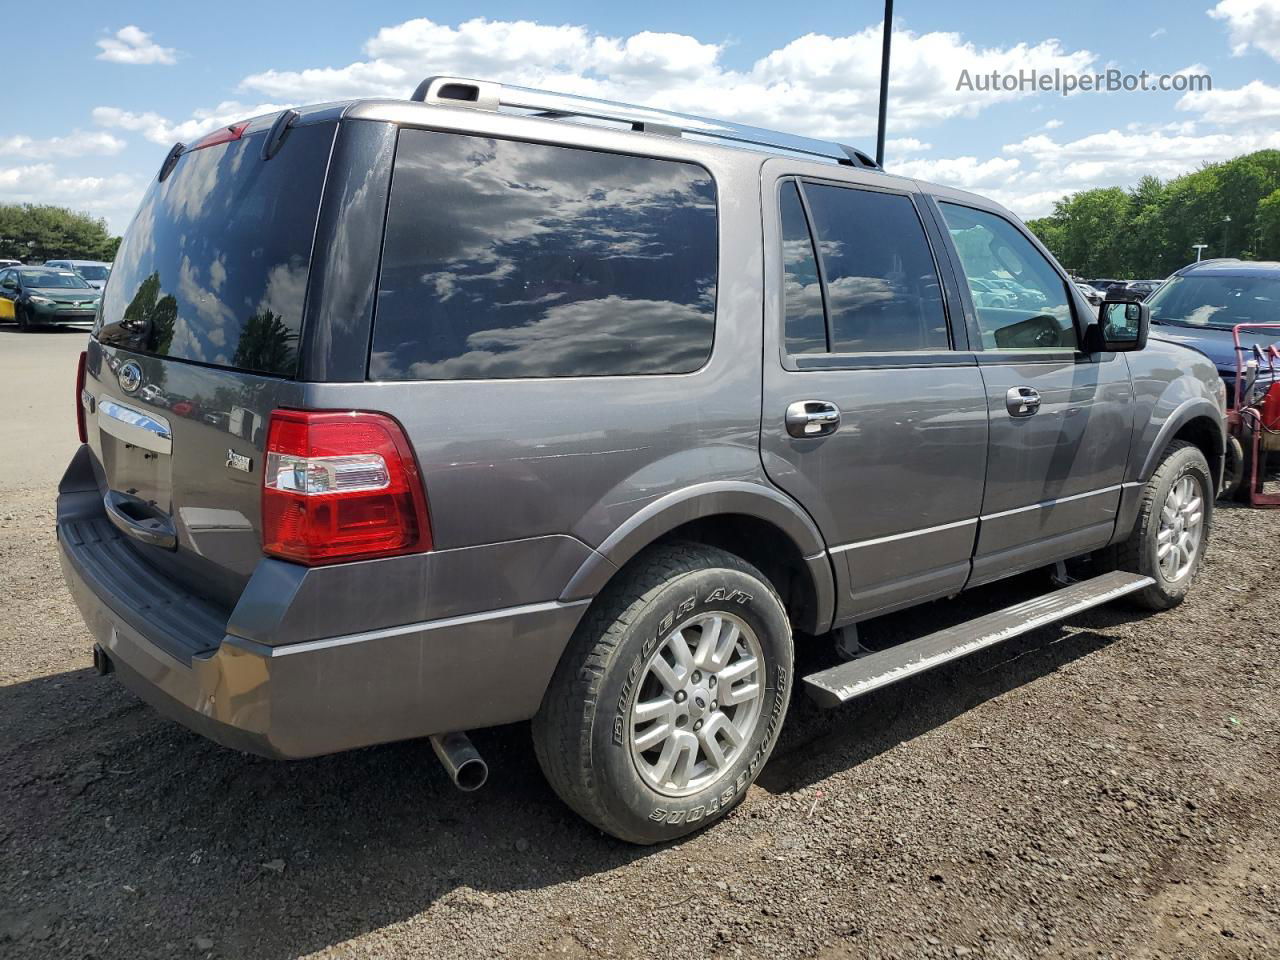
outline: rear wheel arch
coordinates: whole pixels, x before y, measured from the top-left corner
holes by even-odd
[[[781,494],[760,485],[746,482],[720,482],[701,485],[663,497],[638,512],[602,543],[572,578],[559,599],[566,601],[595,597],[636,557],[655,544],[677,541],[706,544],[730,552],[761,570],[782,599],[796,628],[810,634],[824,633],[830,627],[835,605],[835,581],[825,544],[815,524],[800,507]]]

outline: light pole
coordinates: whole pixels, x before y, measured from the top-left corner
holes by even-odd
[[[876,163],[883,168],[884,156],[890,56],[893,8],[893,0],[885,0],[885,9],[883,27],[882,59],[879,97]]]
[[[1224,225],[1222,252],[1222,256],[1229,257],[1229,242],[1228,244],[1230,225],[1233,219],[1228,215],[1221,221]]]
[[[1194,244],[1193,247],[1196,250],[1197,254],[1196,262],[1200,262],[1201,260],[1202,251],[1207,248],[1208,244],[1200,243],[1198,244]]]

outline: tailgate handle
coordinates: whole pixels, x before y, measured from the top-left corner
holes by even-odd
[[[119,530],[140,541],[164,549],[175,550],[177,546],[176,533],[170,521],[160,515],[146,502],[111,489],[104,497],[104,506],[109,519]]]

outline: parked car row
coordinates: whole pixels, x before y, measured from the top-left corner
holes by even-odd
[[[0,261],[0,321],[13,321],[23,331],[42,325],[80,324],[92,322],[99,304],[102,290],[111,268],[111,263],[82,260],[53,260],[40,265],[25,265],[13,260]]]
[[[1085,294],[1084,286],[1090,288],[1094,293],[1086,293],[1092,304],[1095,296],[1099,304],[1105,299],[1143,301],[1165,281],[1158,280],[1136,280],[1096,279],[1088,280],[1076,278],[1077,284]]]

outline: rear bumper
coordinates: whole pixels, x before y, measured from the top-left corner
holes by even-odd
[[[227,621],[213,609],[140,560],[127,541],[105,518],[97,489],[76,478],[83,448],[60,487],[57,530],[63,576],[91,634],[106,652],[124,685],[165,715],[226,746],[276,758],[310,757],[378,743],[526,720],[536,712],[555,665],[587,603],[549,602],[314,640],[272,646],[223,632]]]

